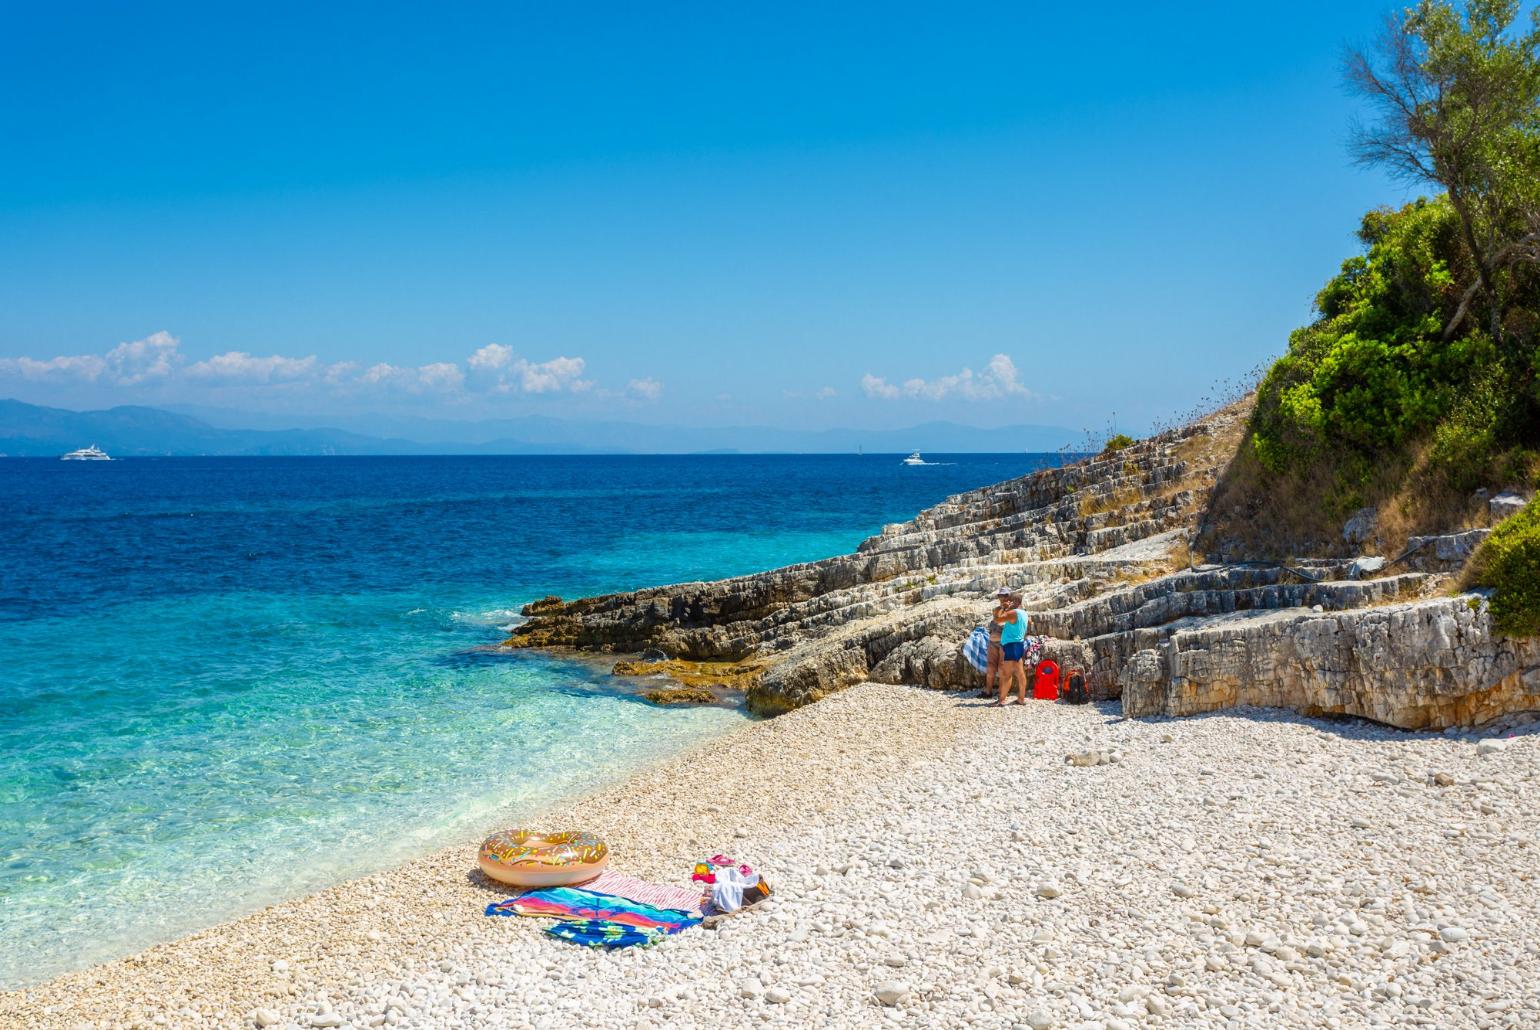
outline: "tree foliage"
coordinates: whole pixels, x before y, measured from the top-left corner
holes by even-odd
[[[1447,0],[1425,0],[1389,23],[1376,56],[1357,51],[1348,58],[1347,79],[1381,114],[1378,123],[1354,131],[1354,150],[1360,161],[1386,168],[1404,179],[1442,189],[1454,210],[1472,275],[1460,302],[1450,314],[1442,333],[1447,340],[1463,328],[1478,297],[1485,302],[1487,332],[1500,347],[1509,333],[1504,317],[1515,298],[1515,281],[1540,261],[1540,9],[1533,13],[1528,31],[1518,31],[1518,0],[1468,0],[1463,16]]]
[[[1359,233],[1365,251],[1347,260],[1316,297],[1317,321],[1292,333],[1287,352],[1262,380],[1253,427],[1253,445],[1262,465],[1276,473],[1302,463],[1330,462],[1361,475],[1381,456],[1430,439],[1434,460],[1466,476],[1482,475],[1503,448],[1534,444],[1540,400],[1540,123],[1540,15],[1525,32],[1517,27],[1518,5],[1510,0],[1469,0],[1462,14],[1444,0],[1426,0],[1392,20],[1376,53],[1352,53],[1346,66],[1350,82],[1372,101],[1381,119],[1355,132],[1355,154],[1411,180],[1443,188],[1440,196],[1365,215]]]

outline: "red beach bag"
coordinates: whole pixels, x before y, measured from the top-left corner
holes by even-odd
[[[1037,667],[1033,687],[1033,698],[1040,700],[1057,700],[1059,695],[1059,685],[1060,671],[1058,665],[1053,660],[1044,660]]]

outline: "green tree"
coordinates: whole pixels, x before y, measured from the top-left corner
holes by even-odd
[[[1520,29],[1518,0],[1468,0],[1462,13],[1446,0],[1424,0],[1417,6],[1391,18],[1375,53],[1351,52],[1347,64],[1348,79],[1380,112],[1379,122],[1355,130],[1354,149],[1359,161],[1384,167],[1407,180],[1441,187],[1457,215],[1464,256],[1471,266],[1467,284],[1441,330],[1443,340],[1453,339],[1481,302],[1485,308],[1485,326],[1494,344],[1511,353],[1513,331],[1507,320],[1515,299],[1532,282],[1540,255],[1540,10],[1532,12],[1528,29]]]
[[[1517,0],[1469,0],[1459,11],[1447,0],[1425,0],[1391,19],[1377,49],[1348,55],[1348,80],[1372,101],[1379,120],[1355,130],[1353,148],[1359,160],[1385,167],[1408,181],[1441,187],[1440,196],[1365,215],[1359,234],[1365,252],[1346,261],[1316,298],[1317,321],[1291,334],[1288,350],[1263,380],[1252,422],[1254,454],[1269,471],[1332,466],[1347,494],[1384,467],[1385,456],[1408,454],[1412,445],[1427,440],[1430,465],[1443,469],[1450,487],[1503,476],[1530,463],[1520,452],[1540,442],[1540,10],[1521,27]]]

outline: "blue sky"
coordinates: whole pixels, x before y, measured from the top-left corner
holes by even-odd
[[[1351,251],[1360,212],[1405,192],[1351,165],[1343,145],[1356,102],[1340,86],[1342,48],[1373,36],[1390,4],[1300,2],[1287,5],[1026,4],[736,5],[249,5],[11,5],[0,48],[0,395],[78,408],[113,403],[191,404],[268,413],[390,412],[472,417],[542,414],[698,424],[891,427],[944,417],[987,426],[1023,422],[1144,429],[1282,350],[1320,284]]]

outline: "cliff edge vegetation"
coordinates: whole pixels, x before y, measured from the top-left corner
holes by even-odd
[[[1520,4],[1503,0],[1472,0],[1463,7],[1429,0],[1393,19],[1377,47],[1348,56],[1347,81],[1380,116],[1354,133],[1355,157],[1436,194],[1364,215],[1358,233],[1364,251],[1347,259],[1315,298],[1316,320],[1292,333],[1287,351],[1261,380],[1245,445],[1224,477],[1204,544],[1224,553],[1282,554],[1329,549],[1345,552],[1363,541],[1340,537],[1340,525],[1358,511],[1381,547],[1400,548],[1416,533],[1451,532],[1486,524],[1485,488],[1530,489],[1540,474],[1540,13],[1520,25]]]

